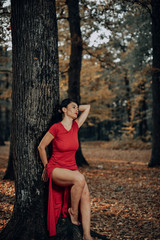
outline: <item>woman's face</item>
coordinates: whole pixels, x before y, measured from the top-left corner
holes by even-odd
[[[69,117],[73,118],[71,119],[76,119],[78,114],[78,105],[76,103],[72,102],[68,104],[66,108],[63,109],[66,116],[67,115]]]

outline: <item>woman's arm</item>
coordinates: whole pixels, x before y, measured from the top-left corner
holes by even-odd
[[[90,105],[89,104],[87,105],[79,105],[79,111],[82,112],[79,117],[75,120],[80,128],[85,121],[89,113],[90,109]]]
[[[49,132],[48,131],[42,139],[38,147],[38,149],[40,156],[42,162],[44,166],[44,169],[42,174],[42,178],[45,182],[46,180],[47,182],[48,178],[46,170],[46,166],[48,162],[47,157],[46,151],[45,149],[50,143],[54,138],[54,136]]]

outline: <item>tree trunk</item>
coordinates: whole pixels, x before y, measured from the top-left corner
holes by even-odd
[[[7,169],[3,178],[3,180],[15,180],[14,170],[13,165],[13,154],[12,145],[12,141],[10,141],[10,145],[9,156]]]
[[[79,6],[79,0],[67,0],[68,9],[69,17],[69,22],[71,38],[71,53],[70,58],[69,77],[69,87],[68,92],[69,98],[79,102],[80,104],[80,74],[81,70],[82,54],[82,41],[80,25]],[[79,148],[76,153],[76,161],[78,166],[82,166],[83,164],[88,165],[88,164],[84,157],[82,153],[81,148],[80,137],[79,140]]]
[[[126,89],[126,97],[127,103],[127,107],[126,111],[127,110],[128,121],[132,126],[131,119],[131,106],[130,93],[130,89],[129,80],[127,76],[127,73],[124,78]]]
[[[153,113],[152,117],[153,121],[152,140],[152,152],[151,159],[148,165],[149,167],[153,167],[158,166],[160,165],[160,118],[160,23],[160,1],[158,0],[152,0],[152,39],[153,51],[152,80],[152,85],[153,105]]]
[[[139,104],[139,115],[140,119],[139,128],[139,136],[141,137],[142,141],[146,142],[147,130],[148,130],[147,121],[147,113],[146,115],[147,107],[147,99],[145,87],[145,81],[143,81],[140,86],[140,91],[141,89],[140,93],[141,93],[143,97]]]
[[[80,26],[79,6],[79,0],[67,0],[68,9],[69,17],[69,21],[71,40],[71,53],[70,58],[69,77],[69,86],[68,93],[70,98],[78,101],[79,103],[80,101],[80,74],[81,70],[82,52],[82,40]]]
[[[4,140],[3,126],[1,120],[2,122],[2,113],[1,104],[0,107],[0,133],[1,131],[0,138],[0,146],[4,146],[5,145]]]
[[[12,132],[12,129],[10,129],[10,145],[9,155],[8,164],[5,174],[3,178],[3,180],[15,180],[14,170],[13,165],[13,156],[12,143],[14,140],[14,136],[11,132]],[[9,126],[10,124],[10,120],[9,122],[10,117],[10,113],[6,108],[6,126]]]
[[[31,1],[27,0],[22,1],[18,0],[17,1],[11,0],[12,14],[12,32],[13,54],[13,74],[12,97],[12,136],[14,140],[12,143],[13,151],[13,159],[15,175],[15,191],[16,193],[14,211],[11,219],[1,234],[1,239],[10,240],[15,240],[48,239],[45,223],[46,221],[46,210],[45,197],[47,194],[44,190],[44,184],[41,179],[42,167],[41,161],[38,154],[37,147],[44,134],[52,123],[52,119],[55,108],[59,101],[58,65],[57,29],[55,4],[54,0],[35,0]]]

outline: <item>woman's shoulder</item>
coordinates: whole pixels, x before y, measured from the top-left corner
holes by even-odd
[[[73,123],[75,126],[75,127],[79,129],[79,126],[76,120],[74,120]]]
[[[60,121],[55,123],[51,126],[55,125],[54,126],[58,127],[60,125]]]
[[[50,127],[54,128],[52,127],[56,128],[59,127],[60,123],[61,122],[55,122],[57,123],[54,123],[49,127],[52,128]]]
[[[58,123],[54,123],[54,124],[50,126],[49,131],[51,134],[55,136],[57,132],[58,128],[59,130],[60,122],[56,122]]]

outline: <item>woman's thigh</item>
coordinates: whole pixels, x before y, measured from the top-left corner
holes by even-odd
[[[85,182],[84,176],[77,170],[72,171],[72,170],[65,169],[61,168],[55,168],[52,172],[52,179],[54,183],[60,186],[69,186],[75,184],[77,182],[82,183],[80,182]]]

